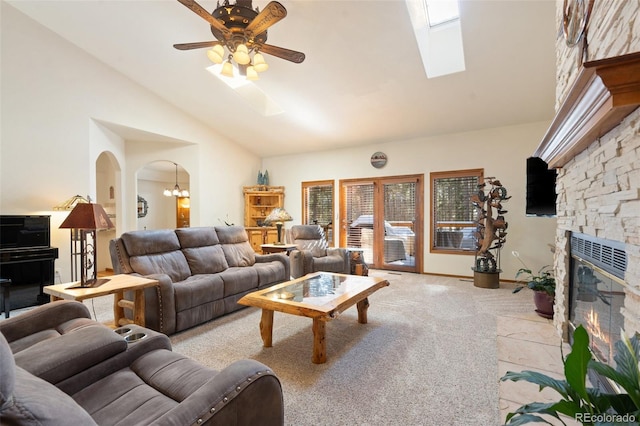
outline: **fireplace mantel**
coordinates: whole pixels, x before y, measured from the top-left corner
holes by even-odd
[[[533,155],[547,162],[550,168],[561,167],[596,140],[618,125],[628,115],[640,105],[640,52],[595,61],[585,62],[543,139]]]

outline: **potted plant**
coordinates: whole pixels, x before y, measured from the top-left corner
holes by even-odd
[[[508,212],[504,210],[501,203],[508,200],[507,191],[498,179],[489,176],[484,182],[478,185],[478,191],[470,196],[470,200],[478,214],[476,233],[477,244],[476,249],[474,270],[474,286],[485,288],[499,288],[500,260],[499,253],[506,240],[506,230],[508,225],[503,215]]]
[[[543,267],[535,274],[526,266],[518,270],[515,277],[518,284],[512,293],[517,293],[524,288],[528,288],[534,291],[534,301],[536,308],[536,313],[545,318],[552,319],[554,312],[554,305],[556,284],[551,267],[547,265]],[[517,252],[513,252],[514,256],[519,257]]]
[[[524,381],[538,385],[541,392],[545,387],[555,390],[561,397],[560,401],[547,403],[534,402],[523,405],[514,412],[508,414],[505,421],[507,425],[520,425],[531,422],[552,424],[540,415],[551,416],[566,424],[561,418],[561,414],[573,419],[584,425],[637,425],[640,418],[640,337],[637,333],[630,339],[623,333],[622,339],[615,343],[615,368],[592,359],[587,332],[581,324],[575,329],[571,353],[563,360],[565,380],[559,380],[536,371],[508,372],[499,380]],[[607,393],[588,387],[587,373],[591,369],[609,379],[623,389],[624,393]]]

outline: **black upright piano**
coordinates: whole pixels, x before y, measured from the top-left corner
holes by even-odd
[[[0,308],[8,317],[8,309],[15,309],[48,302],[48,300],[43,291],[43,287],[54,283],[55,271],[55,261],[58,257],[58,249],[50,246],[50,216],[44,215],[0,215],[0,277],[2,281],[2,287]]]

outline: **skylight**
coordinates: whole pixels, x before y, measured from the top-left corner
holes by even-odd
[[[427,78],[432,78],[460,72],[466,70],[465,65],[459,5],[457,0],[405,0]]]
[[[458,0],[424,0],[425,7],[426,7],[429,26],[432,27],[452,21],[459,19],[459,13]]]
[[[224,77],[220,73],[223,64],[214,64],[205,69],[227,85],[246,101],[258,112],[266,117],[283,113],[284,111],[278,104],[255,84],[244,77],[239,75],[238,69],[234,66],[234,77]]]

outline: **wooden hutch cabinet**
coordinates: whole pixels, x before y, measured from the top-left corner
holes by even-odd
[[[258,185],[243,188],[245,204],[245,208],[244,225],[249,237],[249,240],[254,250],[259,253],[262,253],[261,244],[272,244],[277,242],[277,228],[274,226],[262,226],[265,219],[274,207],[284,207],[284,186],[272,186]]]

